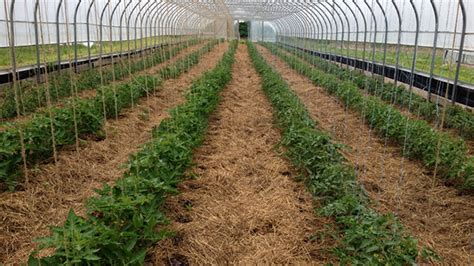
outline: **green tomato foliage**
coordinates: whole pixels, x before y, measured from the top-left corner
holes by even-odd
[[[209,115],[217,106],[219,99],[219,93],[231,79],[231,72],[237,43],[233,42],[230,47],[216,67],[203,75],[193,83],[190,90],[187,94],[185,103],[173,109],[170,117],[165,119],[153,132],[152,140],[145,144],[140,151],[130,157],[127,170],[122,178],[112,187],[106,185],[98,191],[98,195],[90,199],[87,204],[87,214],[85,218],[78,216],[71,210],[64,225],[52,228],[52,236],[38,240],[41,249],[54,247],[55,253],[49,257],[37,258],[38,250],[31,254],[29,265],[59,265],[64,264],[91,265],[142,265],[148,248],[157,241],[168,236],[172,233],[162,227],[168,221],[161,210],[166,196],[177,191],[176,187],[191,164],[193,149],[200,145],[206,132]]]
[[[415,264],[418,256],[417,241],[406,233],[397,219],[393,214],[379,214],[368,207],[369,199],[357,182],[355,172],[339,151],[339,146],[332,143],[330,136],[316,128],[317,122],[312,120],[307,110],[288,85],[277,72],[273,70],[259,53],[253,44],[249,43],[249,49],[254,66],[262,77],[264,91],[274,107],[274,115],[278,125],[283,130],[282,143],[286,148],[286,155],[301,172],[307,187],[314,197],[321,202],[323,206],[318,210],[322,215],[333,217],[338,227],[339,242],[333,253],[340,259],[340,264],[361,265],[402,265]]]
[[[426,121],[411,118],[405,115],[395,107],[383,101],[378,97],[364,94],[353,81],[346,77],[342,79],[337,75],[324,71],[324,67],[318,67],[314,68],[295,56],[286,53],[272,45],[266,44],[270,51],[278,56],[290,66],[309,78],[314,84],[323,88],[329,93],[340,99],[344,105],[359,113],[372,128],[382,137],[386,137],[403,148],[403,156],[421,160],[426,167],[432,170],[437,169],[437,175],[450,183],[459,184],[460,189],[470,190],[474,189],[473,182],[473,173],[466,163],[470,160],[467,154],[467,147],[463,139],[438,131],[430,126]]]
[[[79,92],[108,84],[114,80],[120,80],[125,78],[132,74],[143,70],[165,61],[176,55],[181,51],[191,45],[197,44],[201,40],[192,40],[179,44],[174,48],[160,47],[151,54],[139,59],[125,60],[110,66],[99,68],[91,68],[76,74],[72,74],[68,71],[64,71],[59,76],[56,72],[50,73],[48,84],[42,84],[38,85],[29,81],[22,81],[16,89],[19,96],[19,105],[20,115],[26,115],[35,111],[41,107],[46,107],[48,91],[49,91],[51,103],[55,103],[66,97],[70,97],[73,91]],[[15,118],[17,115],[14,89],[6,89],[4,95],[0,101],[0,119]]]
[[[25,146],[26,160],[30,164],[50,159],[53,155],[53,131],[56,148],[74,143],[76,138],[75,133],[75,120],[77,124],[77,128],[79,137],[85,136],[89,134],[99,134],[102,129],[105,119],[117,117],[120,112],[147,94],[159,89],[162,83],[163,76],[142,75],[134,77],[131,81],[98,87],[96,96],[89,99],[71,99],[67,101],[60,107],[53,107],[49,110],[36,113],[27,123],[10,123],[4,131],[0,132],[0,180],[6,183],[11,191],[15,188],[22,173],[22,153],[20,133],[21,131]],[[198,50],[175,62],[171,67],[179,66],[178,75],[186,71],[198,62],[200,57],[219,42],[214,40]],[[183,66],[183,61],[189,62]],[[52,125],[54,131],[50,129]]]

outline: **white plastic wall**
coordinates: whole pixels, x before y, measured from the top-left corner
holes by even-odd
[[[15,5],[15,10],[13,18],[15,22],[15,46],[33,45],[35,43],[34,26],[34,14],[35,0],[16,0]],[[120,24],[120,17],[127,4],[132,1],[123,17],[128,18],[133,7],[140,2],[139,6],[132,15],[130,21],[130,39],[135,39],[135,31],[134,26],[138,11],[148,1],[132,0],[111,0],[109,6],[106,8],[103,21],[103,40],[108,41],[110,36],[109,23],[110,14],[115,6],[120,3],[114,14],[112,22],[112,38],[114,41],[119,40],[120,34],[119,26]],[[40,35],[40,43],[56,43],[56,11],[60,0],[40,0],[40,15],[38,19],[41,23],[40,29],[43,39]],[[64,0],[62,4],[59,18],[60,26],[60,42],[64,43],[73,41],[73,33],[74,11],[79,0]],[[99,27],[100,15],[108,0],[95,0],[91,10],[90,19],[90,37],[92,42],[99,41]],[[87,42],[87,33],[86,20],[89,7],[92,0],[82,0],[78,10],[77,18],[78,42]],[[9,12],[11,0],[4,0],[0,9],[0,47],[7,47],[9,44],[5,10]],[[175,30],[164,26],[162,22],[159,28],[160,35],[175,33]],[[122,39],[127,41],[127,35],[126,18],[122,22]],[[140,27],[136,32],[137,38],[140,38]],[[152,7],[154,1],[150,1],[150,4],[146,7]],[[178,29],[177,33],[179,34],[185,31]],[[140,24],[140,17],[138,20],[138,27]]]
[[[251,21],[250,26],[250,40],[255,41],[262,41],[262,21]],[[264,41],[269,42],[275,42],[276,40],[276,30],[273,25],[269,22],[263,22],[264,27],[263,38],[264,36]]]
[[[362,12],[361,14],[352,0],[334,0],[341,8],[343,12],[339,12],[344,24],[344,39],[347,40],[348,25],[344,16],[345,14],[349,22],[351,41],[355,41],[357,37],[359,41],[364,41],[364,17],[367,23],[367,41],[373,41],[375,29],[377,24],[376,41],[380,43],[384,42],[385,24],[384,17],[382,12],[378,6],[376,0],[355,0]],[[459,0],[434,0],[438,10],[439,18],[438,38],[437,47],[442,48],[451,48],[458,49],[460,41],[462,24],[462,17],[459,5]],[[412,0],[419,14],[420,23],[419,46],[433,47],[433,43],[435,28],[435,19],[430,0]],[[401,43],[407,45],[413,45],[415,40],[416,26],[416,21],[414,11],[409,0],[394,0],[400,11],[402,26]],[[379,0],[387,16],[388,31],[387,42],[390,44],[396,44],[398,37],[398,17],[394,6],[391,0]],[[329,39],[335,40],[337,35],[337,39],[341,41],[343,28],[339,16],[334,10],[334,1],[320,1],[331,10],[329,15],[325,8],[320,7],[321,3],[315,3],[316,8],[330,17],[333,28]],[[467,12],[466,35],[464,50],[474,52],[474,8],[474,0],[463,0]],[[305,37],[309,36],[313,38],[317,38],[318,34],[316,25],[305,25],[312,30],[303,34]],[[304,21],[309,21],[306,14],[302,12],[297,14]],[[370,6],[374,13],[376,22],[372,19],[372,15],[368,6]],[[358,20],[359,28],[359,34],[357,34],[356,25]],[[301,25],[291,25],[295,27],[301,28]],[[352,14],[351,10],[356,14],[356,19]],[[335,32],[336,24],[338,29],[337,33]],[[324,32],[327,32],[323,23]],[[324,33],[324,38],[326,38],[326,33]]]

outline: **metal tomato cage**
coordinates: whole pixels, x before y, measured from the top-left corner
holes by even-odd
[[[60,71],[64,68],[77,68],[82,65],[89,67],[114,58],[136,56],[172,42],[159,42],[158,37],[171,36],[176,40],[191,36],[199,36],[231,38],[237,37],[235,26],[236,21],[251,21],[250,39],[254,41],[275,41],[296,51],[308,53],[353,69],[357,68],[365,71],[370,75],[379,75],[390,79],[396,84],[406,84],[408,90],[418,88],[427,92],[427,98],[432,101],[433,95],[446,96],[452,103],[456,102],[474,107],[473,85],[459,81],[463,60],[474,53],[474,23],[467,15],[474,11],[474,0],[328,0],[324,1],[298,0],[94,0],[5,0],[0,19],[3,42],[0,46],[10,48],[11,68],[0,72],[0,83],[27,78],[49,71]],[[32,66],[17,66],[17,46],[35,45],[36,55],[36,64]],[[454,74],[436,75],[437,62],[440,58],[439,51],[443,49],[450,54],[449,71]],[[41,58],[40,45],[56,45],[57,55],[54,63]],[[428,67],[422,71],[418,69],[420,47],[431,50],[429,60],[425,63]],[[66,60],[61,52],[63,45],[72,45],[74,52],[72,59]],[[119,42],[119,51],[103,53],[107,43]],[[78,48],[82,43],[88,48],[86,58],[78,56]],[[389,49],[395,49],[395,58],[388,62]],[[99,51],[94,55],[92,51],[93,43],[99,43]],[[401,60],[408,55],[410,64],[402,66]],[[264,38],[268,31],[273,32],[274,38],[269,40]]]

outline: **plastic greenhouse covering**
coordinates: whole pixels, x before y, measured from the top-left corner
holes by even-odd
[[[3,0],[0,4],[0,265],[274,265],[474,265],[474,0]]]

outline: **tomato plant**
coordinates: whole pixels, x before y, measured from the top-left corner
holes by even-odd
[[[461,189],[474,189],[471,183],[466,181],[473,179],[473,173],[467,170],[466,163],[469,159],[465,142],[460,138],[433,129],[426,121],[410,118],[394,107],[375,96],[365,95],[351,80],[342,80],[338,76],[311,66],[295,56],[282,52],[279,48],[267,45],[271,52],[277,55],[291,66],[310,78],[314,84],[320,86],[343,101],[344,104],[360,114],[373,129],[383,137],[387,137],[404,148],[403,156],[421,160],[428,169],[434,169],[436,165],[439,176],[449,181],[461,182]]]
[[[318,210],[321,214],[333,217],[338,226],[340,238],[338,246],[334,250],[334,254],[338,256],[341,264],[396,265],[415,264],[418,256],[417,241],[406,233],[396,217],[391,214],[379,214],[368,207],[369,199],[356,180],[355,172],[339,151],[338,145],[332,143],[330,136],[315,127],[317,121],[312,120],[305,107],[280,75],[269,66],[253,45],[248,43],[252,60],[263,81],[262,87],[267,96],[274,107],[276,121],[283,131],[282,143],[286,148],[286,155],[302,173],[308,190],[324,205]],[[310,69],[300,66],[303,72],[311,74]],[[317,76],[318,81],[327,80],[324,76]],[[287,61],[296,62],[289,57]]]
[[[129,61],[125,60],[111,66],[103,67],[102,69],[96,68],[91,68],[77,74],[66,74],[58,75],[51,73],[49,77],[50,80],[48,84],[43,84],[37,85],[32,82],[26,81],[22,81],[20,85],[21,89],[17,87],[17,94],[20,95],[19,100],[19,107],[21,115],[25,115],[34,112],[40,107],[46,106],[46,100],[48,89],[50,93],[50,99],[52,103],[57,102],[66,97],[71,96],[71,88],[74,84],[78,92],[94,88],[108,84],[113,81],[114,74],[116,80],[120,80],[132,74],[165,61],[176,55],[181,51],[191,45],[197,44],[201,40],[190,40],[170,49],[168,53],[163,52],[165,47],[160,48],[153,53],[138,60]],[[17,115],[15,106],[16,106],[13,89],[8,89],[0,102],[0,119],[12,118]]]
[[[76,99],[67,101],[63,107],[53,107],[49,110],[52,114],[51,119],[48,110],[36,113],[31,120],[24,124],[16,123],[9,124],[7,129],[0,133],[0,139],[4,140],[0,145],[0,180],[8,183],[9,189],[14,189],[21,174],[22,169],[21,165],[22,157],[19,130],[23,132],[27,162],[30,164],[51,158],[53,151],[53,136],[50,128],[52,122],[54,130],[55,147],[71,144],[75,142],[74,120],[76,120],[79,137],[89,134],[98,133],[102,128],[105,119],[116,117],[121,110],[128,107],[149,92],[159,89],[162,79],[158,76],[143,75],[135,77],[130,81],[113,86],[102,86],[97,89],[97,95],[90,99]],[[180,65],[178,76],[197,63],[202,54],[216,45],[218,41],[213,40],[199,50],[192,53],[175,63]],[[189,58],[193,58],[189,64],[182,64]],[[76,111],[76,119],[73,118]]]
[[[368,76],[359,71],[351,71],[347,69],[338,67],[337,65],[304,52],[296,52],[286,46],[283,46],[284,49],[295,54],[309,63],[328,73],[336,76],[342,80],[351,80],[361,89],[383,100],[388,103],[393,103],[430,122],[441,121],[442,108],[446,108],[445,127],[454,129],[463,137],[469,140],[474,140],[474,114],[469,110],[456,105],[441,105],[434,102],[428,101],[423,97],[410,92],[402,85],[396,86],[392,83],[381,82],[379,79]]]
[[[157,229],[158,225],[166,224],[167,220],[161,210],[166,195],[176,192],[176,186],[180,181],[191,162],[193,149],[200,144],[207,127],[207,122],[210,114],[217,106],[219,99],[219,93],[231,79],[231,72],[237,43],[234,41],[217,66],[194,81],[184,103],[171,111],[171,116],[163,121],[153,133],[153,138],[137,153],[130,157],[127,170],[123,177],[112,187],[106,185],[98,191],[98,195],[87,202],[87,214],[85,218],[78,216],[71,211],[64,225],[52,228],[52,237],[40,239],[40,249],[54,247],[55,253],[49,257],[37,258],[37,251],[33,252],[29,261],[30,265],[59,264],[143,264],[147,250],[153,243],[170,235],[166,229]]]

